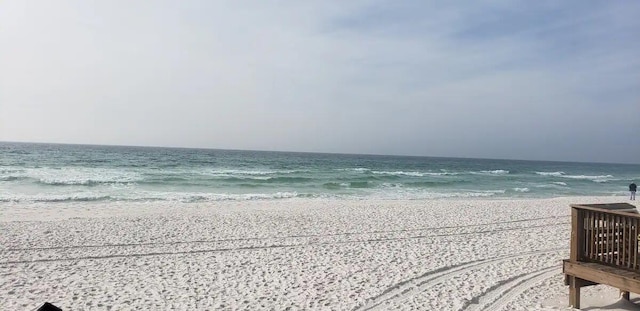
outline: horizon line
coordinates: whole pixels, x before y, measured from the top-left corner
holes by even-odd
[[[225,148],[203,147],[190,147],[147,145],[108,144],[75,143],[55,142],[16,141],[8,141],[0,140],[0,143],[33,144],[50,145],[85,146],[108,147],[125,147],[148,148],[182,149],[203,150],[237,151],[250,152],[263,152],[286,153],[314,154],[337,155],[364,156],[386,156],[405,157],[428,158],[470,159],[477,160],[519,161],[528,162],[541,162],[564,163],[604,164],[629,165],[640,165],[640,162],[635,163],[604,162],[565,160],[540,160],[524,159],[502,158],[465,157],[461,156],[448,156],[426,155],[389,154],[367,153],[334,152],[318,151],[305,151],[283,150],[269,150],[247,149]]]

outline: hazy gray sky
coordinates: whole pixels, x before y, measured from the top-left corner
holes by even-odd
[[[0,2],[0,141],[23,141],[358,153],[640,163],[640,1],[268,1],[115,1],[46,1],[4,0]]]

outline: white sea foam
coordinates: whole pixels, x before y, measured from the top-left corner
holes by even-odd
[[[30,168],[25,170],[19,177],[24,177],[38,180],[41,184],[56,185],[84,185],[108,183],[131,183],[143,180],[142,176],[138,173],[134,171],[126,171],[117,169],[97,168],[82,168],[68,167],[66,168],[42,168],[34,169]]]
[[[272,178],[277,175],[286,175],[300,173],[308,173],[308,170],[249,170],[227,169],[222,169],[220,170],[203,170],[191,171],[190,174],[207,176],[219,178],[230,178],[262,180],[267,180]]]
[[[260,193],[228,194],[212,193],[158,192],[130,191],[128,192],[119,194],[115,193],[111,194],[92,193],[48,194],[31,195],[19,194],[0,194],[0,202],[12,202],[16,203],[23,202],[76,202],[99,201],[119,201],[142,202],[155,202],[159,201],[188,203],[201,202],[232,201],[260,200],[294,198],[301,196],[298,192],[291,192]],[[308,198],[311,195],[303,195]]]
[[[611,175],[564,175],[560,177],[571,179],[584,180],[591,180],[595,182],[605,182],[612,179],[614,177]]]
[[[536,172],[536,174],[544,176],[561,176],[565,174],[565,173],[561,171],[558,171],[554,172]]]
[[[448,172],[444,171],[442,172],[425,172],[424,175],[435,176],[451,176],[458,175],[461,173],[453,172]]]
[[[179,202],[187,203],[198,202],[232,201],[260,200],[273,199],[295,198],[300,195],[296,192],[286,192],[264,193],[249,193],[239,194],[217,193],[193,193],[195,192],[188,193],[182,192],[178,193],[170,192],[150,192],[142,195],[140,200],[157,200]]]
[[[225,177],[231,177],[239,175],[255,175],[259,176],[275,174],[279,172],[271,170],[247,170],[229,169],[213,170],[208,170],[202,171],[202,175],[203,174],[214,176]]]
[[[372,173],[382,175],[401,176],[421,177],[424,176],[425,176],[425,174],[420,172],[414,172],[396,171],[372,171]]]
[[[13,194],[0,194],[0,202],[7,202],[18,203],[29,202],[33,203],[38,202],[80,202],[101,201],[114,199],[111,196],[103,194],[87,193],[75,193],[73,194],[43,194],[35,195]]]
[[[294,198],[300,195],[296,192],[277,192],[275,193],[263,193],[241,194],[233,195],[225,194],[218,197],[214,197],[213,201],[218,201],[221,196],[225,200],[242,200],[240,201],[249,200],[260,200],[277,199]]]
[[[491,170],[489,171],[482,171],[480,172],[486,174],[490,174],[501,175],[507,174],[511,173],[507,170]]]
[[[430,199],[476,198],[492,197],[497,195],[506,193],[506,190],[489,190],[485,191],[475,190],[468,190],[444,192],[435,192],[422,189],[412,189],[399,187],[387,192],[381,192],[371,195],[370,198],[391,199],[411,199],[413,200]]]
[[[469,174],[476,175],[490,175],[488,176],[497,175],[505,175],[511,173],[507,170],[483,170],[481,171],[473,171],[469,172]]]
[[[567,184],[563,182],[552,182],[554,183],[546,184],[541,184],[534,186],[537,188],[547,188],[558,189],[562,189],[567,187]]]
[[[512,189],[517,192],[529,192],[530,190],[529,188],[525,187],[519,188],[517,187]]]
[[[341,169],[336,169],[336,171],[348,171],[363,172],[367,172],[372,170],[368,168],[339,168]]]
[[[590,180],[595,182],[602,183],[614,180],[614,176],[610,175],[566,175],[566,173],[561,171],[556,172],[536,172],[536,174],[544,176],[548,176],[559,177],[568,179],[585,180]]]
[[[374,174],[382,175],[399,176],[419,177],[430,176],[451,176],[458,175],[461,173],[453,172],[430,172],[408,171],[370,171]]]
[[[487,191],[479,191],[463,192],[451,195],[448,197],[459,198],[465,198],[484,197],[489,197],[494,196],[498,194],[503,194],[507,191],[503,190],[491,190]]]

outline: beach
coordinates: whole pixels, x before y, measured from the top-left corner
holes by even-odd
[[[0,311],[38,311],[46,302],[64,310],[346,310],[490,311],[513,310],[572,310],[571,303],[585,310],[640,310],[640,212],[615,203],[631,203],[640,179],[640,60],[640,1],[354,1],[40,1],[0,0],[0,271]]]
[[[196,203],[159,202],[155,204],[130,202],[4,203],[0,205],[0,264],[2,276],[0,283],[0,308],[4,310],[32,310],[47,301],[66,310],[377,310],[547,310],[568,309],[568,287],[564,285],[561,261],[569,257],[570,219],[569,204],[629,202],[624,196],[603,197],[569,197],[538,199],[351,200],[343,199],[298,199],[231,201]],[[617,289],[601,285],[582,289],[582,307],[591,310],[634,310],[634,304],[619,300]],[[632,293],[631,302],[639,298]]]

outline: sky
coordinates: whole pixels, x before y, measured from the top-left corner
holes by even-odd
[[[191,0],[173,1],[71,0],[49,1],[0,0],[0,141],[10,141],[351,153],[514,159],[640,163],[640,1],[333,1],[235,1]]]

